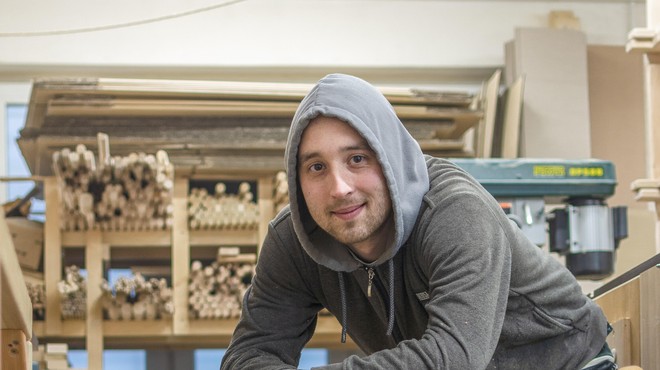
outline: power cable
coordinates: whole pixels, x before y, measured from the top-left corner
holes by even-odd
[[[142,20],[116,24],[93,27],[64,30],[47,31],[25,32],[0,32],[0,37],[30,37],[49,36],[75,34],[102,31],[130,27],[163,21],[171,19],[179,18],[191,15],[205,12],[232,5],[242,2],[247,0],[232,0],[226,2],[179,13]]]

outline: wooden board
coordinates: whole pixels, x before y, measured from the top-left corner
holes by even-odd
[[[520,129],[521,127],[521,116],[523,103],[524,83],[524,76],[519,76],[513,84],[507,89],[502,126],[502,149],[501,158],[519,158]]]
[[[525,75],[525,103],[523,107],[520,157],[580,159],[591,158],[590,120],[588,94],[587,48],[585,33],[573,30],[560,30],[545,28],[519,28],[514,31],[514,48],[506,48],[507,52],[513,51],[515,55],[506,57],[507,62],[511,61],[514,65],[511,69],[514,74],[512,81],[521,75]]]
[[[477,157],[490,158],[492,155],[493,141],[495,126],[500,85],[501,75],[501,71],[497,70],[485,85],[484,90],[483,109],[484,113],[478,129],[478,138],[479,142],[477,150]]]
[[[27,339],[31,339],[32,317],[32,306],[14,247],[10,233],[4,217],[4,212],[0,212],[0,293],[2,297],[2,301],[0,309],[1,315],[2,329],[10,329],[22,331]]]

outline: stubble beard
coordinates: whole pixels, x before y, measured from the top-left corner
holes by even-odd
[[[366,241],[373,237],[383,229],[390,214],[382,205],[376,203],[375,208],[370,208],[374,205],[373,201],[365,204],[366,207],[356,220],[344,221],[338,219],[329,212],[325,212],[325,221],[319,226],[341,243],[349,246],[353,246]]]

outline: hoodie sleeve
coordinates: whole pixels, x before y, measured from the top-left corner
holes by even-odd
[[[467,190],[466,192],[456,191],[428,208],[423,216],[420,228],[414,237],[416,245],[416,261],[428,278],[430,298],[425,307],[429,315],[428,327],[420,339],[402,341],[395,348],[377,352],[364,358],[353,356],[346,359],[343,363],[328,365],[326,369],[404,368],[415,369],[486,369],[497,346],[505,315],[510,277],[511,255],[506,229],[509,225],[504,216],[496,214],[491,205],[478,194]]]
[[[306,285],[301,273],[305,268],[302,258],[295,258],[303,251],[299,248],[293,248],[282,241],[271,225],[261,251],[252,284],[244,298],[241,317],[233,335],[230,345],[222,361],[221,369],[295,369],[299,361],[301,350],[314,333],[316,319],[320,306]]]

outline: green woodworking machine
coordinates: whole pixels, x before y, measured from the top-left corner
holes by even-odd
[[[509,218],[516,223],[530,240],[540,247],[547,244],[550,251],[565,256],[566,267],[578,278],[598,280],[613,274],[616,249],[620,241],[627,237],[627,207],[608,207],[605,200],[613,194],[617,185],[613,162],[593,159],[581,160],[525,159],[451,159],[459,166],[475,177],[500,204]]]

